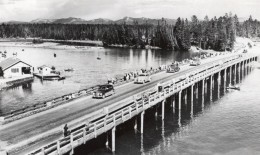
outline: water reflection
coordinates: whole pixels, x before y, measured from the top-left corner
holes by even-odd
[[[35,67],[43,65],[55,66],[57,70],[61,71],[62,75],[66,77],[66,81],[47,81],[47,82],[36,79],[31,86],[31,91],[30,95],[22,96],[14,98],[14,94],[21,94],[19,89],[13,89],[12,93],[8,93],[8,90],[0,93],[2,113],[17,109],[22,106],[27,106],[41,102],[73,92],[95,85],[106,82],[109,77],[121,76],[128,72],[141,69],[142,68],[147,69],[152,67],[156,68],[161,65],[168,64],[174,61],[180,61],[185,58],[189,58],[197,54],[196,53],[184,52],[180,51],[176,52],[160,50],[150,50],[128,49],[115,49],[111,48],[107,49],[91,49],[87,51],[80,51],[58,50],[34,48],[27,48],[23,51],[18,47],[0,47],[1,51],[3,48],[7,51],[17,52],[17,57],[30,64]],[[74,68],[75,72],[65,72],[63,71],[68,68]],[[101,61],[96,59],[97,56],[101,57]],[[53,57],[53,53],[57,53],[57,57]]]
[[[25,105],[36,104],[36,103],[51,99],[54,97],[58,97],[62,95],[77,91],[94,85],[106,82],[108,77],[121,76],[127,72],[138,70],[142,68],[147,69],[152,67],[156,68],[161,65],[168,64],[174,61],[179,61],[197,55],[197,53],[193,53],[180,51],[174,51],[176,52],[161,50],[150,50],[128,49],[97,49],[99,50],[91,49],[88,51],[80,51],[58,50],[34,48],[27,48],[22,52],[20,47],[0,47],[0,51],[3,48],[8,51],[17,52],[19,58],[35,67],[43,65],[55,66],[57,70],[62,71],[63,76],[65,76],[66,80],[62,82],[43,82],[39,80],[35,80],[32,87],[34,88],[31,96],[27,96],[27,98],[22,98],[22,100],[11,100],[8,98],[12,98],[12,95],[3,93],[2,92],[0,97],[4,98],[2,101],[3,110],[7,112],[13,109],[20,108],[16,104]],[[66,68],[74,68],[75,70],[73,73],[63,72]],[[102,57],[101,61],[96,59],[97,56]],[[53,53],[57,54],[56,58],[53,57]]]

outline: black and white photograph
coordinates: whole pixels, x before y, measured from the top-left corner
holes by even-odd
[[[0,155],[260,155],[260,9],[260,0],[255,0],[0,0]]]

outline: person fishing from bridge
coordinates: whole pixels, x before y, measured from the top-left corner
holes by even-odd
[[[68,137],[66,136],[70,135],[70,130],[69,132],[68,127],[66,123],[63,129],[63,130],[64,137]]]

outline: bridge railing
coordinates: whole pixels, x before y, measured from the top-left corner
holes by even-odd
[[[176,80],[176,78],[162,84],[163,88],[163,92],[158,92],[158,89],[152,88],[146,91],[146,96],[144,96],[144,92],[139,93],[134,99],[127,103],[124,107],[119,110],[114,111],[109,113],[105,115],[100,116],[100,119],[96,119],[95,121],[92,121],[87,124],[82,124],[81,127],[74,131],[68,136],[60,139],[41,148],[29,153],[29,155],[35,155],[42,154],[46,155],[59,154],[63,154],[71,150],[80,145],[84,144],[88,141],[92,139],[118,125],[126,121],[155,105],[159,102],[176,93],[190,86],[195,83],[200,81],[208,77],[213,74],[218,72],[232,65],[249,58],[245,57],[239,57],[235,56],[224,60],[224,64],[220,64],[216,63],[208,66],[199,70],[194,74],[184,80]]]

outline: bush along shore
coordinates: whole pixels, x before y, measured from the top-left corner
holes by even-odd
[[[86,44],[79,41],[91,40],[93,41],[97,40],[102,42],[102,46],[115,47],[147,48],[176,49],[185,50],[183,51],[189,50],[192,45],[198,46],[203,49],[210,49],[220,51],[229,50],[233,49],[236,36],[245,37],[259,37],[260,27],[260,22],[253,19],[250,15],[249,19],[243,22],[239,22],[237,16],[230,13],[223,16],[211,18],[210,20],[207,15],[203,20],[199,20],[195,15],[190,18],[192,19],[187,19],[177,18],[175,25],[168,24],[166,19],[159,20],[157,25],[145,23],[139,24],[136,20],[130,25],[125,23],[121,24],[94,24],[90,25],[86,24],[29,24],[0,24],[0,38],[35,38],[37,37],[42,39],[57,40],[63,43],[79,45]],[[88,44],[92,46],[94,44],[88,41]],[[96,42],[93,46],[97,46]],[[77,41],[71,41],[73,40],[79,40]]]

